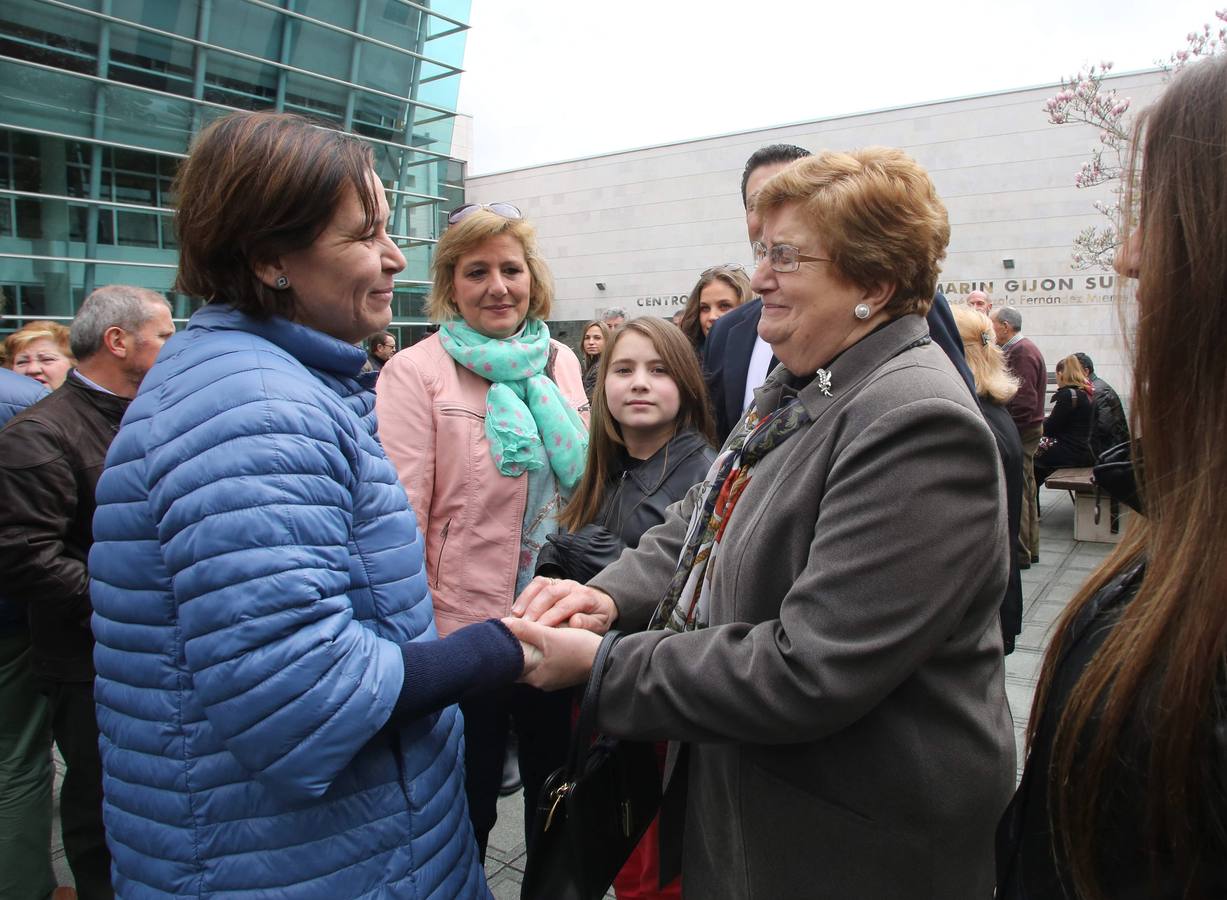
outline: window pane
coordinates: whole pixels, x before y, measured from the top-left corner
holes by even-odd
[[[19,198],[16,202],[16,232],[18,237],[30,239],[39,239],[43,237],[42,226],[42,209],[39,201]]]
[[[122,211],[117,211],[119,244],[133,246],[156,247],[158,243],[158,226],[157,217],[153,215]]]

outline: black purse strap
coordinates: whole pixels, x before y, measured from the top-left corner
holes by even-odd
[[[581,772],[596,729],[596,721],[600,690],[604,672],[610,651],[623,635],[621,631],[611,630],[604,637],[597,650],[581,702],[578,718],[572,736],[565,769],[568,782],[575,780]]]

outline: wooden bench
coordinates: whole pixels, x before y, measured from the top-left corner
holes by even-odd
[[[1122,522],[1128,510],[1122,509],[1119,503],[1102,492],[1097,492],[1092,477],[1092,468],[1060,468],[1049,476],[1045,483],[1047,487],[1068,491],[1075,508],[1074,540],[1113,543],[1119,542],[1123,533]],[[1105,500],[1107,507],[1107,515],[1103,515]]]

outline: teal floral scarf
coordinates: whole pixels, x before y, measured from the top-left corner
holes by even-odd
[[[502,340],[484,336],[460,320],[445,322],[438,331],[443,348],[456,362],[491,382],[486,401],[485,433],[490,444],[492,458],[500,473],[511,478],[542,467],[540,447],[563,491],[570,491],[581,477],[586,460],[587,430],[577,412],[569,405],[556,384],[545,374],[550,352],[550,338],[547,326],[541,320],[527,319],[521,333]]]

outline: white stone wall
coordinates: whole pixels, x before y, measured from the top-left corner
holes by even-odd
[[[1079,349],[1094,357],[1098,373],[1127,397],[1129,381],[1111,274],[1074,271],[1070,243],[1080,229],[1104,221],[1091,205],[1107,191],[1075,189],[1073,178],[1097,141],[1095,131],[1084,126],[1048,124],[1042,103],[1059,89],[1051,85],[701,139],[474,177],[466,181],[466,198],[477,201],[507,200],[518,204],[537,228],[543,250],[558,283],[554,320],[586,320],[610,306],[624,306],[631,315],[669,315],[681,306],[702,269],[723,262],[751,263],[739,190],[743,163],[758,147],[777,142],[795,143],[815,151],[878,145],[901,146],[929,170],[949,210],[953,235],[941,280],[952,303],[983,282],[997,304],[1010,303],[1023,312],[1025,333],[1039,345],[1051,367],[1060,358]],[[1158,71],[1115,76],[1110,83],[1138,109],[1155,97],[1163,84]]]

